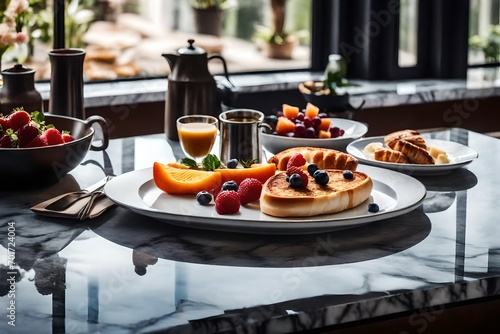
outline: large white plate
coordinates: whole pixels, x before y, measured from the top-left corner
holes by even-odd
[[[241,207],[240,213],[231,215],[218,215],[213,205],[207,206],[202,206],[197,203],[194,196],[173,196],[163,192],[157,188],[152,178],[152,168],[133,171],[117,176],[107,183],[104,190],[107,196],[118,205],[143,215],[151,217],[171,224],[197,228],[236,232],[270,234],[300,234],[325,232],[352,227],[400,215],[415,209],[425,198],[426,190],[422,183],[412,177],[392,171],[364,165],[359,165],[359,170],[368,174],[374,180],[374,187],[370,197],[366,202],[354,208],[339,213],[303,218],[282,218],[272,217],[262,213],[257,204]],[[376,202],[381,210],[377,213],[368,212],[368,202]]]
[[[335,138],[301,138],[289,137],[263,133],[261,136],[262,144],[266,150],[271,153],[275,154],[292,147],[317,147],[334,149],[344,151],[349,143],[361,137],[367,133],[368,127],[363,123],[346,119],[336,118],[331,118],[331,124],[344,130],[345,132],[343,136]]]
[[[450,159],[450,163],[446,164],[431,165],[417,164],[408,164],[396,163],[377,161],[364,154],[363,149],[369,144],[375,142],[384,143],[384,136],[359,139],[350,143],[347,147],[347,152],[357,158],[360,162],[374,166],[385,168],[412,175],[436,175],[449,173],[454,170],[462,167],[472,162],[478,157],[478,153],[474,149],[459,143],[451,141],[431,139],[425,139],[428,146],[433,146],[445,151]]]

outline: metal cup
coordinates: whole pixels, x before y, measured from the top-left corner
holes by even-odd
[[[264,128],[272,131],[270,126],[263,122],[264,118],[264,114],[260,111],[249,109],[233,109],[221,113],[219,116],[220,124],[220,160],[224,163],[231,159],[237,159],[241,161],[253,161],[256,163],[260,163],[262,159],[262,148],[260,142],[260,134]]]

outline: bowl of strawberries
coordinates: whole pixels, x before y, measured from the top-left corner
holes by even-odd
[[[0,183],[0,188],[23,188],[42,185],[54,184],[81,163],[89,150],[105,150],[108,144],[108,136],[105,119],[99,116],[92,116],[84,120],[70,117],[40,113],[36,111],[29,113],[19,108],[6,115],[0,115],[0,173],[4,178],[4,182]],[[94,124],[100,126],[103,134],[100,146],[95,145],[93,141],[95,132]]]
[[[282,109],[275,115],[266,116],[265,120],[273,129],[273,133],[263,133],[261,137],[264,148],[270,153],[275,154],[287,149],[294,147],[311,147],[335,149],[340,151],[344,151],[349,143],[364,136],[367,132],[368,128],[366,124],[348,119],[338,118],[330,118],[326,114],[320,113],[320,109],[313,104],[308,102],[305,108],[301,110],[299,107],[283,104]]]

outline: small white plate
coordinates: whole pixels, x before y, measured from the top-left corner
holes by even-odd
[[[334,149],[345,152],[347,145],[353,141],[361,137],[367,133],[368,129],[367,125],[363,123],[355,121],[339,118],[331,118],[331,124],[344,130],[345,132],[343,136],[335,138],[301,138],[289,137],[262,133],[261,138],[263,147],[272,154],[276,154],[286,149],[294,147],[313,147]]]
[[[353,227],[400,215],[408,212],[419,206],[426,196],[426,190],[421,182],[409,176],[389,170],[364,165],[360,165],[358,170],[366,173],[372,178],[374,185],[370,198],[365,202],[354,208],[337,213],[311,217],[289,218],[282,218],[269,216],[261,212],[257,202],[241,207],[239,213],[230,215],[218,215],[215,210],[214,205],[204,206],[198,204],[194,196],[175,196],[167,194],[157,188],[152,178],[152,168],[138,170],[126,173],[113,178],[105,187],[105,194],[118,205],[140,214],[151,217],[170,224],[195,228],[246,233],[271,234],[301,234],[326,232]],[[380,211],[376,213],[368,212],[368,202],[374,202],[379,205]]]
[[[359,139],[350,143],[347,147],[347,152],[355,157],[362,163],[383,168],[391,169],[402,173],[414,175],[436,175],[449,173],[470,163],[478,157],[478,152],[469,147],[453,141],[430,139],[425,139],[428,146],[433,146],[446,152],[451,162],[447,164],[426,165],[422,164],[408,164],[385,162],[375,160],[371,157],[365,154],[363,150],[368,144],[376,142],[384,143],[384,136]]]

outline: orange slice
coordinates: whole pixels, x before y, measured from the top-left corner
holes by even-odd
[[[269,178],[275,174],[276,170],[276,165],[273,163],[266,163],[264,164],[254,164],[249,168],[223,169],[217,169],[214,171],[221,174],[222,179],[222,183],[233,180],[239,185],[242,181],[247,178],[254,178],[258,180],[263,183]]]
[[[196,194],[200,191],[204,190],[209,191],[220,188],[222,183],[221,180],[221,174],[217,172],[212,172],[181,168],[175,168],[155,161],[153,168],[153,178],[156,186],[166,193],[178,195],[181,194]]]

